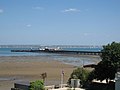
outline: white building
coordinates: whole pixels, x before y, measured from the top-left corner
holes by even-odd
[[[120,90],[120,70],[116,73],[115,78],[115,90]]]

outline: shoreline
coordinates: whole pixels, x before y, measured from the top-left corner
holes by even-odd
[[[33,61],[33,59],[35,59],[34,62],[36,62],[39,61],[37,62],[42,61],[38,58],[43,58],[45,60],[44,58],[49,58],[49,60],[55,61],[59,61],[65,64],[76,66],[80,66],[82,64],[77,65],[79,64],[74,62],[76,62],[83,63],[80,61],[84,61],[83,60],[87,63],[85,64],[90,64],[88,63],[92,64],[90,63],[95,64],[101,61],[101,59],[99,55],[84,55],[70,54],[55,54],[51,55],[50,54],[46,55],[42,55],[28,56],[0,56],[0,58],[9,58],[6,60],[7,59],[3,60],[0,59],[0,62],[4,62],[8,61],[12,62],[17,60],[18,61],[22,62],[26,62],[26,61],[22,59],[21,61],[21,57],[25,59],[26,59],[30,58],[31,59],[27,61]],[[11,58],[18,58],[16,60],[12,60]]]

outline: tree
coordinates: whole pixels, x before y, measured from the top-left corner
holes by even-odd
[[[80,79],[81,81],[81,85],[85,85],[90,72],[90,71],[87,70],[82,68],[78,68],[74,70],[73,71],[68,81],[69,85],[71,81],[69,80],[74,79]]]
[[[31,82],[30,85],[30,90],[45,90],[43,81],[42,80],[38,80],[34,82]]]
[[[117,70],[120,66],[120,43],[112,42],[112,43],[105,46],[103,46],[103,50],[101,51],[102,53],[101,57],[102,61],[98,63],[98,64],[95,68],[94,75],[95,75],[94,79],[95,78],[98,80],[102,80],[100,81],[105,80],[108,82],[108,80],[111,80],[115,78],[115,74],[117,71]]]

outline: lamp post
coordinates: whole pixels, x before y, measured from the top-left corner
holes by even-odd
[[[62,89],[62,85],[64,82],[64,71],[62,69],[61,74],[61,87]]]

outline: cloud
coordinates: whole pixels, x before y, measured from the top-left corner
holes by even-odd
[[[0,13],[3,13],[5,11],[2,9],[0,9]]]
[[[31,27],[31,24],[27,24],[26,27]]]
[[[43,10],[45,8],[37,6],[36,7],[32,7],[32,9],[37,10]]]
[[[75,8],[68,8],[70,9],[66,9],[61,12],[63,12],[67,13],[68,12],[80,12],[80,10]]]
[[[83,33],[83,36],[90,36],[92,34],[90,33]]]

